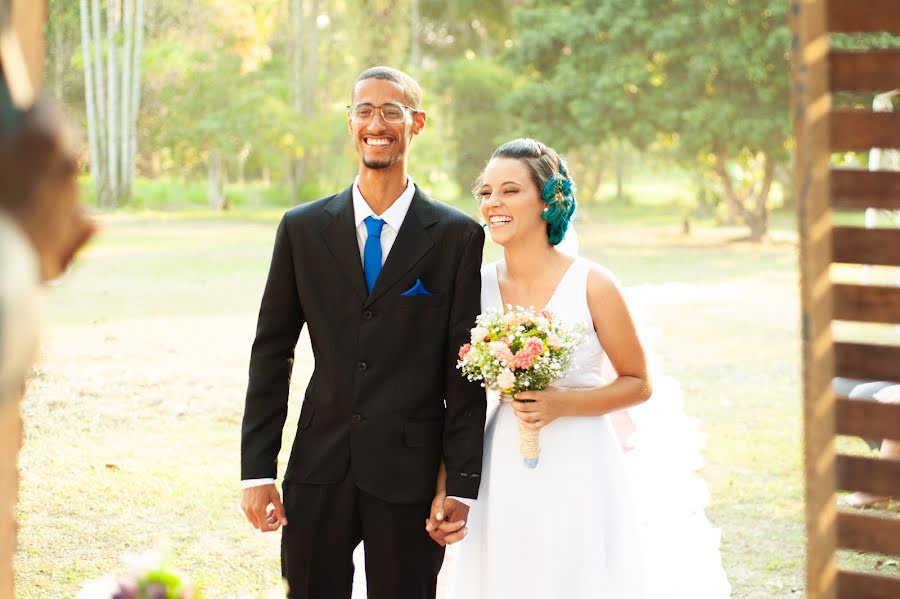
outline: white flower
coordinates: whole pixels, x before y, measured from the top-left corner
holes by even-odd
[[[86,584],[76,597],[76,599],[109,599],[117,593],[120,589],[119,583],[113,578],[108,576],[103,578],[92,581]]]
[[[484,340],[488,335],[488,329],[482,326],[478,326],[471,329],[471,342],[473,345],[479,342]]]
[[[497,377],[497,384],[501,391],[510,391],[514,389],[516,380],[515,376],[509,368],[505,368]]]

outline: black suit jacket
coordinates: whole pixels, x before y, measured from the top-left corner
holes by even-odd
[[[296,207],[285,214],[277,230],[272,261],[260,309],[256,337],[252,349],[242,435],[241,463],[242,479],[274,477],[288,405],[288,390],[295,346],[304,322],[308,327],[316,365],[305,395],[284,481],[317,484],[338,483],[348,476],[358,487],[386,501],[405,502],[432,499],[439,465],[443,457],[448,472],[447,494],[476,499],[480,478],[486,405],[483,388],[466,380],[456,368],[458,348],[466,342],[480,308],[480,267],[484,238],[483,229],[466,214],[433,200],[418,189],[371,295],[366,290],[354,220],[352,187],[338,194]],[[419,278],[433,295],[402,296]]]

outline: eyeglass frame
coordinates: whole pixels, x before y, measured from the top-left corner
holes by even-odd
[[[379,105],[375,105],[368,102],[360,102],[346,106],[349,116],[354,122],[363,123],[369,122],[374,116],[376,108],[381,115],[382,120],[387,123],[395,124],[403,122],[405,119],[405,115],[403,120],[393,122],[386,119],[382,109],[385,105],[398,106],[409,111],[414,115],[423,112],[410,106],[395,102],[389,102]],[[358,120],[353,114],[352,108],[359,105],[367,105],[372,107],[373,111],[372,115],[367,120]]]

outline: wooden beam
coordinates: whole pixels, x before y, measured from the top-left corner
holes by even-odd
[[[837,520],[838,544],[841,548],[870,553],[878,553],[890,555],[900,555],[900,519],[889,517],[863,514],[858,512],[840,512]]]
[[[838,599],[897,599],[900,595],[900,578],[845,571],[838,572]]]
[[[885,496],[900,497],[900,460],[872,458],[844,455],[838,455],[836,460],[837,488],[848,491],[860,491]]]
[[[900,33],[900,4],[895,0],[829,0],[823,3],[827,6],[827,27],[829,32],[887,32]]]
[[[854,51],[831,51],[829,55],[830,79],[831,91],[885,92],[900,88],[900,50],[891,49],[889,50]]]
[[[47,18],[47,0],[12,0],[11,9],[11,22],[21,45],[33,88],[38,89],[40,85],[41,74],[43,69],[45,54],[45,47],[43,31]]]
[[[856,436],[875,439],[883,439],[900,440],[900,404],[885,403],[872,400],[854,399],[836,399],[836,433],[843,435]]]
[[[839,342],[834,345],[835,365],[835,376],[876,381],[899,381],[900,377],[900,347],[886,345]]]
[[[833,228],[833,261],[839,263],[861,264],[891,266],[900,266],[900,229],[849,227],[842,226]]]
[[[888,112],[875,112],[863,110],[835,110],[831,116],[831,131],[830,144],[832,152],[851,151],[865,151],[875,148],[900,148],[900,113]]]
[[[827,16],[825,2],[821,0],[791,0],[790,25],[792,33],[791,56],[791,105],[795,141],[793,182],[798,224],[803,364],[804,455],[806,523],[806,591],[808,599],[837,599],[836,528],[834,446],[833,340],[831,335],[832,297],[830,281],[832,214],[830,180],[831,98],[829,87]]]
[[[834,319],[839,320],[876,323],[900,323],[900,287],[868,285],[837,284],[833,286],[834,302]]]
[[[892,171],[872,171],[857,169],[832,169],[830,175],[833,198],[833,207],[837,210],[863,210],[867,208],[878,208],[892,210],[900,210],[900,172]]]

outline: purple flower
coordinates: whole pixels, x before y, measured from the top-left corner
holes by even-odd
[[[149,599],[168,599],[168,591],[164,585],[160,583],[155,582],[148,585],[146,589],[146,597]]]

